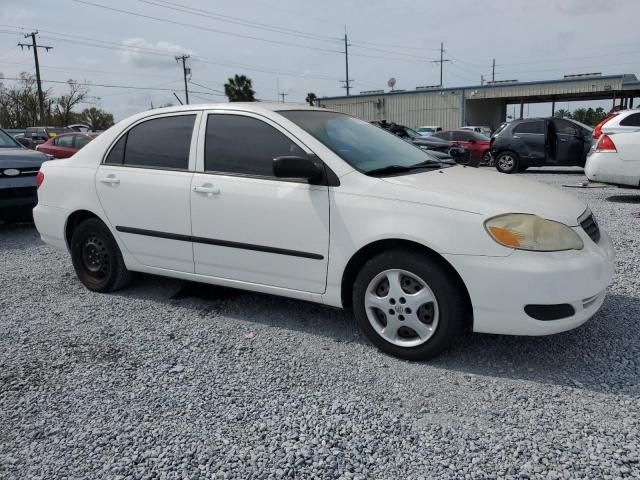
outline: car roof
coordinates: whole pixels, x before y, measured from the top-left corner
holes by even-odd
[[[316,107],[300,104],[286,104],[275,102],[227,102],[225,103],[216,103],[196,104],[182,105],[155,109],[147,112],[150,113],[170,113],[186,111],[215,109],[218,110],[236,110],[259,113],[266,111],[274,112],[296,110],[323,111],[334,111],[329,109]]]

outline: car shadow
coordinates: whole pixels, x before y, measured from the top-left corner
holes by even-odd
[[[606,198],[606,202],[607,201],[615,203],[632,204],[640,204],[640,196],[637,192],[630,192],[626,195],[613,195]]]
[[[461,375],[474,375],[530,381],[563,387],[569,387],[603,393],[622,393],[640,398],[640,365],[636,360],[640,355],[640,329],[636,329],[636,319],[640,317],[640,298],[623,295],[609,295],[600,311],[588,322],[578,329],[550,336],[536,337],[493,335],[464,332],[450,349],[438,357],[423,363],[425,368],[432,367],[455,371]],[[144,294],[142,289],[160,301],[190,309],[203,318],[220,315],[263,326],[276,327],[329,338],[338,343],[352,343],[374,348],[360,331],[349,312],[309,302],[221,287],[187,282],[168,281],[169,287],[149,289],[141,285],[132,292],[125,291],[120,293],[127,296]],[[149,278],[150,283],[166,282],[164,279],[153,280]],[[165,291],[164,296],[157,295],[159,291]]]

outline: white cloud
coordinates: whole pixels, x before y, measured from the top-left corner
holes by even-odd
[[[164,41],[152,42],[140,37],[124,39],[121,44],[129,49],[120,53],[121,58],[124,63],[133,66],[144,68],[160,68],[175,64],[174,56],[185,54],[191,55],[192,51],[179,45]]]

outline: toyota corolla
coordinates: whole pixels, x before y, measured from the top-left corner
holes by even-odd
[[[477,332],[523,335],[544,335],[568,330],[583,324],[601,308],[613,270],[614,251],[610,240],[584,202],[557,189],[520,178],[442,162],[392,134],[351,116],[322,109],[261,103],[181,106],[141,113],[115,125],[69,159],[44,163],[38,177],[38,203],[33,215],[43,241],[68,252],[79,279],[90,291],[109,292],[126,286],[135,271],[280,295],[352,310],[363,332],[383,351],[407,359],[426,359],[440,353],[467,325]]]

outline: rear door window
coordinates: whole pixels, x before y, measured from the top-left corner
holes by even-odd
[[[473,138],[473,134],[471,132],[461,131],[453,131],[452,133],[452,137],[453,141],[463,142],[467,142]]]
[[[59,147],[71,148],[73,145],[73,136],[62,136],[55,138],[53,141],[54,145],[55,145]]]
[[[439,132],[434,134],[433,136],[445,140],[450,141],[451,139],[451,132],[449,131],[441,131]]]
[[[513,134],[544,134],[544,121],[532,121],[530,122],[524,122],[514,127]]]
[[[575,136],[578,135],[578,128],[570,122],[563,120],[559,119],[555,119],[554,121],[557,133],[563,135],[571,135]]]
[[[181,115],[151,119],[137,125],[127,131],[123,159],[121,163],[125,166],[166,169],[188,170],[189,154],[195,119],[196,115]],[[115,145],[105,163],[117,163],[119,153],[114,151],[119,145]],[[112,154],[114,158],[110,161]]]

